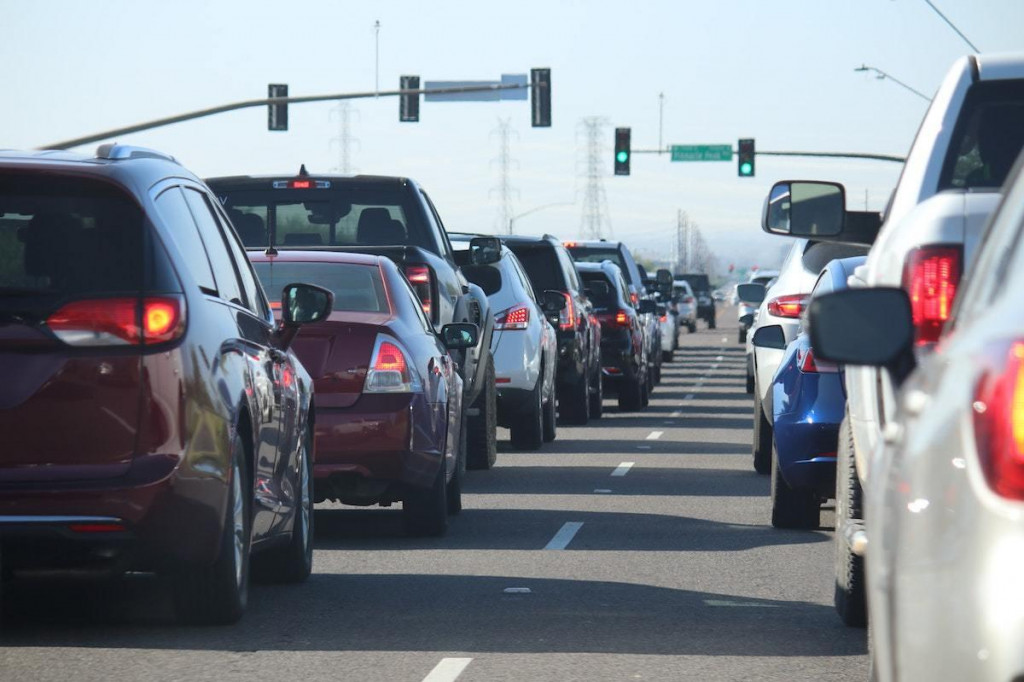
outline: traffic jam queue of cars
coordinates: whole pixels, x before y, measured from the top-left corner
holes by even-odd
[[[753,469],[770,476],[771,524],[781,528],[818,529],[821,503],[835,499],[835,608],[844,624],[870,628],[871,680],[1024,680],[1024,426],[1024,154],[1024,55],[971,55],[955,62],[932,100],[884,215],[845,210],[844,186],[832,182],[782,181],[770,188],[761,223],[766,232],[793,238],[791,254],[769,288],[754,282],[739,285],[736,295],[757,312],[747,313],[748,391],[754,394]]]
[[[509,427],[513,449],[536,450],[556,438],[558,422],[581,425],[602,416],[605,394],[617,395],[621,410],[642,410],[659,380],[662,361],[671,361],[679,325],[694,329],[692,292],[682,301],[667,270],[645,280],[626,245],[615,242],[564,245],[554,238],[449,235],[429,195],[416,182],[398,177],[312,175],[305,170],[271,177],[236,176],[199,180],[168,155],[146,148],[107,144],[91,156],[56,151],[0,152],[0,361],[5,377],[0,394],[0,431],[6,435],[0,474],[0,537],[4,580],[69,572],[112,576],[141,570],[167,577],[178,618],[187,623],[234,623],[246,609],[250,581],[302,582],[312,573],[315,503],[329,500],[350,505],[399,505],[407,534],[441,536],[461,507],[465,470],[492,468],[497,458],[496,427]],[[690,307],[682,323],[674,319],[680,304]]]

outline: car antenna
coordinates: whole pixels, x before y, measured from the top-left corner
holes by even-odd
[[[309,174],[304,164],[301,164],[300,167],[299,174],[298,172],[299,177],[308,177]]]

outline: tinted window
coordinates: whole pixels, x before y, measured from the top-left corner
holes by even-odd
[[[588,296],[596,309],[605,309],[617,306],[618,302],[615,289],[616,284],[611,282],[603,273],[597,272],[580,272],[584,288],[588,288],[589,292]],[[598,292],[590,289],[590,284],[595,282],[603,282],[607,284],[608,288],[606,292]]]
[[[540,247],[534,246],[526,247],[509,244],[509,246],[518,258],[530,280],[535,293],[539,296],[543,290],[558,290],[563,291],[567,289],[559,262],[554,249],[547,247]]]
[[[216,293],[216,285],[204,247],[191,213],[179,188],[175,187],[162,193],[156,200],[156,206],[167,228],[167,232],[178,248],[184,259],[184,264],[190,269],[200,288],[209,293]]]
[[[291,283],[310,283],[326,288],[333,292],[335,297],[333,309],[363,312],[390,312],[379,269],[376,265],[342,263],[269,261],[253,263],[253,267],[272,301],[279,301],[284,286]]]
[[[564,272],[570,283],[570,288],[577,291],[580,289],[580,285],[575,264],[572,258],[564,248],[556,247],[555,250]]]
[[[234,231],[229,228],[222,214],[215,211],[215,216],[220,218],[219,222],[226,242],[238,269],[240,279],[246,295],[248,306],[259,316],[270,320],[270,309],[250,263]]]
[[[245,305],[236,268],[217,222],[211,212],[211,208],[199,192],[187,188],[183,191],[197,225],[213,270],[219,294],[222,299],[241,305]]]
[[[604,248],[600,247],[569,247],[572,257],[579,262],[590,262],[599,263],[607,260],[618,266],[621,270],[626,270],[626,264],[621,254],[617,248],[611,247]]]
[[[1024,143],[1024,81],[977,82],[969,91],[957,122],[940,181],[939,189],[982,187],[1001,187]]]

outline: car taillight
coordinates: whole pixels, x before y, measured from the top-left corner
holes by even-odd
[[[566,292],[561,292],[566,301],[566,305],[559,313],[559,326],[560,330],[571,330],[575,329],[577,321],[576,316],[576,311],[573,302],[572,296]]]
[[[777,317],[790,318],[799,318],[807,304],[808,296],[805,294],[797,294],[793,295],[786,295],[774,298],[767,305],[767,310],[769,314]]]
[[[408,355],[396,341],[382,335],[377,338],[365,380],[364,385],[364,393],[380,393],[411,392],[419,389],[418,375],[408,360]]]
[[[634,307],[638,307],[639,297],[637,292],[630,292],[630,299],[631,303]]]
[[[999,351],[1006,354],[1002,367],[991,368],[983,374],[975,389],[973,406],[975,434],[978,454],[988,485],[999,495],[1016,500],[1024,500],[1024,342],[1018,341],[1011,344],[1008,350],[1001,346]]]
[[[659,319],[661,323],[664,323],[668,321],[668,317],[667,314],[662,314]]]
[[[428,319],[432,319],[432,275],[430,269],[427,265],[419,264],[411,264],[405,266],[405,272],[406,276],[420,300],[424,311]]]
[[[910,299],[914,324],[916,329],[916,345],[938,342],[943,327],[950,315],[961,274],[962,250],[956,246],[925,246],[913,250],[907,257],[903,273],[902,284]]]
[[[525,305],[516,305],[505,310],[495,315],[494,330],[523,330],[527,329],[530,317],[529,312],[529,308]]]
[[[625,310],[617,310],[615,317],[615,323],[616,325],[628,327],[631,326],[631,322],[630,318],[628,314]]]
[[[687,304],[693,304],[694,300],[695,299],[691,296],[687,296],[682,300]]]
[[[185,311],[184,298],[177,296],[150,296],[142,298],[132,297],[81,300],[66,304],[48,317],[45,323],[62,342],[76,346],[136,345],[162,343],[175,340],[183,334],[185,326]]]
[[[812,348],[798,351],[797,358],[798,366],[801,372],[808,373],[834,373],[838,372],[838,366],[815,358]]]

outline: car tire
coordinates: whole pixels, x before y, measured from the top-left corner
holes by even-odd
[[[543,442],[553,442],[557,436],[557,401],[555,391],[552,385],[552,389],[546,403],[543,407]]]
[[[513,447],[518,450],[538,450],[543,444],[543,408],[541,399],[542,391],[542,380],[539,376],[536,384],[530,395],[529,403],[523,411],[517,415],[510,427],[511,442]]]
[[[495,373],[492,357],[488,357],[483,389],[473,404],[476,415],[466,416],[467,446],[466,464],[468,469],[479,470],[489,469],[495,464],[497,456],[497,439],[496,435],[497,417]]]
[[[301,583],[308,579],[312,569],[314,514],[313,504],[312,425],[308,425],[301,441],[298,469],[300,498],[296,509],[291,541],[286,546],[256,555],[252,561],[252,576],[255,581],[269,583]]]
[[[716,320],[714,315],[712,315],[708,320],[708,329],[716,329]]]
[[[641,389],[641,408],[646,408],[649,404],[651,396],[653,392],[653,385],[651,379],[651,370],[649,369],[645,376],[645,380]]]
[[[448,525],[448,504],[445,460],[442,457],[437,475],[429,488],[411,488],[407,491],[402,504],[403,523],[407,534],[414,537],[430,536],[437,537],[442,536],[446,533]]]
[[[852,431],[847,414],[840,426],[837,457],[835,514],[836,530],[834,534],[835,552],[835,582],[834,603],[837,613],[844,624],[851,627],[865,627],[867,623],[866,589],[864,559],[852,552],[842,530],[847,520],[851,518],[862,519],[862,491],[855,467]]]
[[[559,399],[559,408],[565,423],[576,425],[586,425],[589,420],[589,375],[585,372],[576,382],[565,387]]]
[[[639,376],[631,380],[624,380],[619,387],[618,394],[618,404],[620,411],[636,411],[641,409],[643,397],[646,393],[646,389]]]
[[[689,334],[690,333],[696,333],[697,329],[697,325],[696,322],[692,322],[687,325]]]
[[[794,490],[786,482],[782,476],[777,452],[773,450],[771,464],[771,486],[770,490],[771,504],[771,522],[773,527],[783,529],[817,529],[820,523],[820,500],[813,491]]]
[[[466,468],[466,453],[467,439],[465,425],[463,423],[456,444],[456,465],[454,474],[447,484],[446,489],[446,507],[448,515],[458,515],[462,510],[462,485]]]
[[[603,415],[603,402],[604,396],[603,385],[603,381],[599,373],[595,380],[592,381],[591,393],[589,397],[590,405],[590,417],[593,419],[600,419]]]
[[[180,567],[172,578],[174,607],[177,617],[183,623],[200,625],[227,624],[236,622],[244,612],[248,597],[252,517],[252,487],[249,483],[246,466],[248,452],[237,429],[232,438],[230,472],[223,530],[218,556],[212,564]]]
[[[765,415],[759,395],[755,395],[753,411],[753,430],[752,445],[753,467],[756,472],[763,475],[771,474],[772,468],[773,428]]]
[[[754,383],[755,379],[753,375],[749,374],[746,377],[745,390],[747,394],[753,394],[755,387]]]

